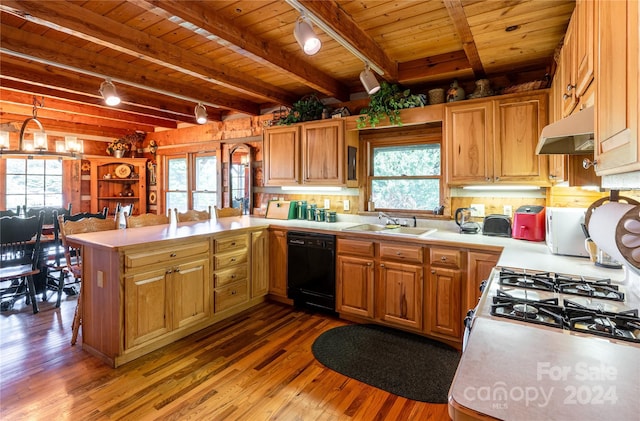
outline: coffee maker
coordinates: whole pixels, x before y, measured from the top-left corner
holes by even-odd
[[[471,221],[471,213],[474,208],[459,208],[455,211],[454,218],[456,223],[459,227],[460,233],[473,234],[480,232],[480,226],[478,223]]]

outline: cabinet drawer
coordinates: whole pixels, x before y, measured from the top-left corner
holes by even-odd
[[[215,264],[214,269],[217,270],[240,264],[247,262],[247,248],[239,250],[241,251],[226,253],[218,254],[214,255]]]
[[[215,240],[215,253],[217,253],[235,250],[246,248],[248,245],[247,235],[245,234],[240,235],[218,239]]]
[[[191,244],[178,246],[177,248],[172,248],[160,249],[147,252],[125,254],[125,266],[128,268],[135,268],[152,264],[169,264],[173,261],[207,252],[209,251],[209,242],[204,241]]]
[[[346,239],[338,239],[337,246],[337,250],[338,254],[348,254],[364,256],[373,257],[374,255],[374,245],[373,241],[360,240]]]
[[[235,282],[247,279],[248,272],[248,268],[247,264],[240,265],[234,266],[228,269],[217,271],[214,274],[214,284],[216,288]]]
[[[457,250],[430,248],[430,261],[432,266],[435,266],[460,269],[462,259],[461,255],[461,251]]]
[[[214,304],[215,312],[219,312],[243,303],[248,301],[248,283],[246,280],[230,284],[224,287],[214,290]]]
[[[380,243],[380,259],[397,260],[405,262],[423,263],[424,259],[424,255],[423,248],[420,246],[403,245],[388,243]]]

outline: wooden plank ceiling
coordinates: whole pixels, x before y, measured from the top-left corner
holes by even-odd
[[[4,129],[18,126],[32,114],[32,96],[44,97],[44,107],[37,114],[48,132],[78,135],[98,139],[110,139],[137,130],[150,131],[175,128],[194,123],[194,107],[199,101],[206,105],[210,120],[220,120],[236,112],[253,116],[277,106],[290,105],[304,95],[314,94],[330,103],[349,101],[363,91],[358,78],[364,62],[314,24],[323,45],[315,56],[305,56],[292,35],[300,5],[335,31],[372,63],[384,71],[382,79],[409,87],[417,94],[435,87],[446,87],[455,77],[465,82],[484,77],[517,80],[522,74],[541,76],[552,68],[553,55],[565,32],[575,1],[557,0],[502,1],[458,0],[400,1],[396,0],[254,1],[214,0],[131,0],[127,1],[1,0],[0,7],[0,121]],[[99,93],[99,86],[107,76],[112,79],[123,101],[118,107],[106,107]],[[518,27],[512,32],[504,31],[508,27]]]

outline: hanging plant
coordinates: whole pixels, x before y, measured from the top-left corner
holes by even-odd
[[[324,106],[320,100],[314,95],[308,95],[294,103],[288,115],[278,121],[277,125],[288,125],[299,122],[317,120],[321,119]]]
[[[401,126],[400,109],[419,107],[425,106],[425,101],[421,96],[411,94],[409,89],[401,90],[400,86],[396,84],[390,84],[384,81],[380,83],[380,90],[371,96],[369,105],[361,110],[362,115],[357,118],[357,128],[363,128],[369,125],[374,128],[379,124],[381,120],[387,117],[391,125]]]

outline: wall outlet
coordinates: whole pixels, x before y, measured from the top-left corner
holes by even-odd
[[[511,217],[512,217],[513,213],[513,210],[511,205],[504,205],[503,208],[503,214],[508,216]]]
[[[343,210],[345,211],[349,211],[350,209],[350,205],[349,200],[344,200],[343,203]]]
[[[330,209],[330,199],[324,199],[324,208],[326,209]]]
[[[485,208],[484,204],[471,204],[472,212],[471,210],[471,215],[475,217],[484,217],[485,215]]]

